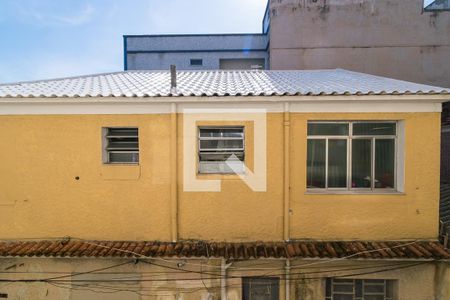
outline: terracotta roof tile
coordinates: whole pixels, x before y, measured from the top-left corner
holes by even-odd
[[[39,241],[0,241],[0,257],[34,257],[43,255],[49,257],[180,257],[223,257],[229,259],[274,258],[345,258],[343,257],[366,259],[450,259],[450,250],[445,248],[442,244],[436,241],[418,241],[414,242],[394,241],[375,242],[363,241],[333,241],[329,242],[307,241],[298,241],[273,243],[269,242],[237,243],[191,241],[172,243],[168,242],[108,241],[60,240],[54,241],[43,240]]]

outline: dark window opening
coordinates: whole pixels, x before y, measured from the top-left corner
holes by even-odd
[[[246,277],[242,279],[243,290],[242,288],[243,293],[242,300],[279,300],[279,278],[275,277]]]
[[[203,60],[201,59],[190,59],[190,65],[193,66],[203,66]]]

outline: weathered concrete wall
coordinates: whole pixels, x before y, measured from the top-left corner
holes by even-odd
[[[263,34],[227,34],[219,35],[154,35],[132,36],[124,36],[125,45],[124,49],[126,62],[125,70],[167,70],[172,64],[177,66],[179,70],[195,70],[220,69],[220,59],[264,59],[266,67],[268,64],[268,54],[266,50],[268,45],[268,36]],[[203,66],[190,66],[190,59],[203,59]]]
[[[450,55],[450,12],[422,12],[423,0],[314,0],[271,0],[270,59],[271,69],[306,69],[341,68],[445,87],[450,87],[450,66],[448,62]]]
[[[128,62],[128,70],[168,70],[171,65],[176,65],[178,70],[216,70],[221,69],[220,59],[244,59],[248,60],[263,59],[265,65],[269,64],[267,61],[268,57],[267,52],[263,51],[239,52],[226,51],[220,52],[178,52],[142,53],[131,53],[127,54]],[[194,66],[190,65],[190,59],[203,59],[203,65],[199,66]],[[241,67],[235,69],[243,69],[241,64]]]
[[[1,278],[17,280],[24,279],[43,279],[61,277],[50,283],[42,282],[12,282],[0,284],[0,293],[8,293],[8,299],[16,300],[35,299],[82,300],[97,299],[174,300],[210,300],[221,299],[221,261],[217,259],[160,259],[135,261],[126,258],[118,259],[88,259],[11,258],[0,260]],[[354,260],[338,261],[316,260],[291,260],[290,280],[286,281],[285,260],[264,260],[240,261],[231,262],[227,270],[225,283],[228,300],[242,300],[242,277],[255,276],[268,276],[279,279],[279,299],[286,299],[286,284],[289,285],[290,299],[307,300],[324,299],[325,281],[327,277],[356,275],[351,279],[389,279],[395,281],[394,286],[397,300],[445,300],[450,298],[450,269],[448,263],[426,263],[415,266],[410,266],[418,263],[394,261],[368,261]],[[362,275],[357,275],[381,270],[385,272]],[[109,268],[120,264],[124,265]]]

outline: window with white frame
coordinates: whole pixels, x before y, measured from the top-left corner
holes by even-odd
[[[394,300],[394,280],[374,279],[348,279],[326,278],[326,295],[325,300]]]
[[[199,167],[199,173],[204,174],[221,174],[244,173],[245,144],[244,127],[239,126],[237,127],[199,127],[199,141],[198,145]]]
[[[137,164],[139,161],[139,145],[138,128],[121,127],[123,128],[103,128],[104,140],[104,162],[111,164]]]
[[[450,10],[450,0],[424,0],[424,11],[429,12],[437,11],[441,11]]]
[[[314,189],[327,190],[354,190],[358,191],[387,190],[396,190],[396,163],[397,141],[397,121],[356,121],[328,122],[320,121],[318,122],[308,122],[307,161],[307,187],[310,191]]]

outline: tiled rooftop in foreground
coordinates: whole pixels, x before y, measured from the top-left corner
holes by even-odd
[[[0,241],[0,257],[126,257],[207,257],[216,258],[221,257],[230,259],[269,258],[304,258],[327,259],[339,258],[382,259],[450,259],[450,251],[437,241],[339,241],[333,242],[303,241],[281,242],[257,242],[235,243],[195,241],[165,242],[125,241],[93,241],[64,239],[62,240],[15,241]]]

